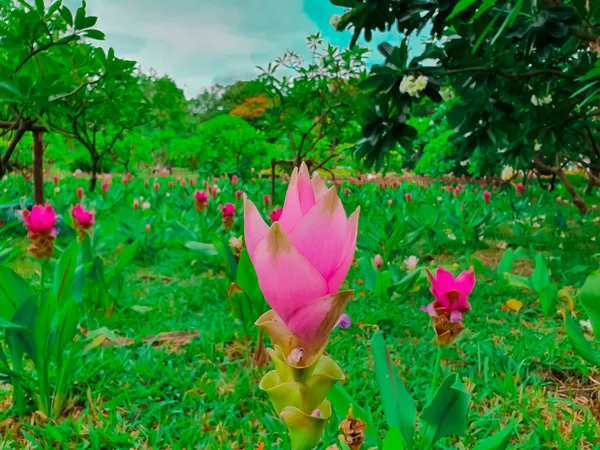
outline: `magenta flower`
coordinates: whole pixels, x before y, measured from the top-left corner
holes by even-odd
[[[267,207],[269,206],[270,200],[270,196],[268,195],[264,195],[263,198],[264,206]]]
[[[352,324],[352,321],[349,315],[345,313],[343,313],[340,317],[336,325],[336,326],[340,328],[345,329],[349,328]]]
[[[282,208],[278,208],[278,209],[273,210],[269,217],[270,217],[272,223],[277,222],[280,218],[283,212],[283,210]]]
[[[257,324],[266,328],[274,342],[282,347],[286,355],[294,355],[292,363],[297,366],[305,366],[319,354],[348,302],[350,291],[338,292],[347,274],[353,259],[356,243],[359,208],[348,219],[335,188],[327,188],[317,174],[311,179],[304,162],[299,170],[294,169],[288,188],[281,218],[268,227],[254,204],[246,198],[244,206],[244,224],[246,245],[257,274],[260,287],[268,303],[274,309],[262,315]]]
[[[158,193],[160,186],[158,183],[155,183],[153,186],[153,188],[156,194],[157,193]]]
[[[76,191],[76,196],[80,201],[83,197],[84,192],[83,188],[77,188]]]
[[[103,183],[101,186],[101,190],[104,195],[108,190],[108,185],[107,183]]]
[[[168,188],[171,189],[173,188],[174,184],[171,180],[168,184]]]
[[[226,203],[225,205],[220,205],[223,216],[233,216],[235,213],[235,205],[230,203]]]
[[[55,210],[50,204],[46,203],[46,206],[34,205],[31,211],[25,210],[21,212],[24,225],[29,232],[28,235],[32,242],[28,249],[33,254],[40,259],[48,259],[52,256],[54,245],[54,240],[58,233],[58,229],[55,228],[57,218]]]
[[[516,190],[518,195],[523,195],[525,191],[525,188],[523,184],[519,183],[516,186]]]
[[[204,191],[196,191],[194,195],[195,201],[195,208],[198,213],[202,212],[206,207],[208,203],[208,194]]]
[[[144,180],[144,185],[145,187],[149,187],[149,180],[145,179],[147,180]]]
[[[410,203],[412,199],[412,194],[408,193],[405,196],[407,203]]]
[[[58,186],[59,182],[59,177],[55,175],[54,177],[53,175],[53,181],[54,185]]]
[[[483,197],[483,199],[486,205],[489,205],[491,198],[491,193],[488,191],[484,191],[482,195]]]
[[[232,186],[236,186],[239,180],[238,176],[237,175],[233,175],[231,178],[231,182]]]
[[[240,200],[242,198],[242,194],[243,194],[241,190],[237,190],[236,192],[236,196],[237,200]]]
[[[448,271],[442,267],[438,267],[435,276],[427,269],[426,270],[432,284],[430,291],[436,300],[425,307],[421,307],[424,311],[428,312],[430,316],[435,317],[439,315],[449,315],[450,322],[461,322],[463,318],[463,314],[472,309],[468,301],[468,297],[473,289],[475,284],[475,275],[473,269],[463,272],[456,278]]]
[[[79,240],[83,242],[85,232],[89,230],[95,222],[94,211],[86,211],[84,207],[80,204],[75,205],[77,206],[72,206],[71,211],[72,220],[73,226],[79,233]]]
[[[374,258],[374,263],[375,267],[379,270],[382,268],[383,264],[383,259],[380,254],[376,254]]]

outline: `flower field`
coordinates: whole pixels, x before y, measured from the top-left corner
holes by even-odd
[[[47,206],[21,214],[33,185],[19,174],[3,179],[0,263],[2,302],[24,302],[23,292],[41,292],[48,300],[59,294],[54,319],[42,327],[39,322],[28,323],[32,334],[48,332],[45,342],[24,350],[23,367],[15,366],[9,330],[20,331],[21,315],[2,314],[6,335],[1,344],[13,370],[2,369],[3,383],[0,390],[2,448],[290,448],[287,432],[259,382],[271,366],[264,348],[279,342],[276,334],[259,345],[259,331],[253,324],[268,308],[247,267],[251,257],[264,295],[281,316],[286,304],[318,281],[299,281],[310,271],[282,258],[270,285],[262,281],[273,269],[259,254],[267,224],[290,234],[295,247],[306,250],[294,235],[285,191],[300,186],[336,195],[329,181],[314,184],[303,171],[277,180],[276,200],[271,199],[268,176],[248,180],[223,176],[200,181],[181,176],[106,176],[98,193],[80,195],[87,175],[61,175],[46,179]],[[326,353],[342,374],[327,395],[333,411],[311,445],[343,447],[338,437],[359,436],[364,448],[393,445],[391,428],[411,437],[415,448],[508,448],[582,448],[598,446],[598,354],[591,341],[598,307],[598,231],[600,215],[596,207],[583,217],[556,193],[517,184],[372,177],[337,181],[337,192],[349,219],[332,228],[324,221],[310,244],[319,271],[338,266],[347,245],[360,208],[355,254],[340,289],[353,291],[341,304],[348,316],[342,323],[331,323],[313,344],[319,347],[330,332]],[[441,385],[457,398],[444,417],[436,419],[429,402],[444,402]],[[317,310],[289,324],[302,336],[321,315]],[[48,363],[40,362],[37,346],[48,345]],[[73,337],[52,346],[58,329]],[[442,304],[448,291],[458,292],[462,299]],[[434,443],[427,439],[437,419],[441,424]],[[350,403],[353,415],[367,426],[346,421]],[[307,344],[297,364],[310,356]],[[62,328],[60,317],[76,317]],[[456,308],[448,322],[440,320]],[[340,240],[337,227],[347,229]]]

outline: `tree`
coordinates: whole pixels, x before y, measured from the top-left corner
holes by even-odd
[[[593,178],[600,173],[599,134],[600,65],[598,55],[600,39],[600,3],[581,0],[549,0],[534,2],[522,0],[434,0],[426,2],[418,0],[331,0],[333,4],[348,8],[337,23],[337,30],[353,28],[352,45],[362,33],[370,41],[374,29],[389,30],[395,27],[406,36],[431,27],[431,37],[420,56],[410,59],[406,39],[397,47],[383,42],[378,49],[385,57],[385,63],[374,66],[361,87],[371,93],[371,104],[365,108],[363,120],[363,138],[355,153],[372,165],[383,166],[387,155],[399,145],[410,150],[418,132],[408,122],[415,101],[424,96],[440,103],[440,84],[452,86],[460,100],[448,113],[448,121],[455,130],[452,140],[459,161],[470,158],[489,161],[500,159],[501,163],[493,166],[498,172],[503,165],[557,176],[565,186],[582,213],[587,212],[587,207],[567,178],[564,167],[572,163],[582,164]]]
[[[44,133],[50,131],[46,126],[46,118],[51,111],[55,111],[59,102],[85,87],[84,83],[72,76],[71,63],[72,51],[82,38],[95,39],[103,39],[105,34],[93,28],[98,18],[86,15],[85,2],[78,8],[74,17],[71,11],[58,0],[46,8],[43,1],[37,0],[34,6],[23,0],[18,2],[4,1],[0,13],[0,37],[2,44],[0,48],[0,100],[2,104],[0,111],[0,128],[5,130],[3,134],[11,134],[8,145],[0,154],[0,179],[6,173],[11,158],[19,142],[28,131],[34,134],[33,144],[34,156],[34,195],[36,203],[43,203],[43,176],[42,171],[43,146],[42,139]]]
[[[263,92],[269,96],[272,105],[265,117],[264,126],[273,142],[286,144],[291,152],[294,160],[285,162],[299,166],[304,159],[314,169],[325,167],[327,163],[333,163],[345,148],[339,149],[340,144],[352,139],[357,130],[353,125],[356,117],[358,103],[354,97],[357,92],[357,86],[365,70],[363,58],[367,50],[359,48],[351,50],[341,50],[337,47],[330,45],[325,46],[321,35],[318,33],[307,37],[307,45],[313,56],[309,61],[304,61],[298,53],[289,50],[281,57],[261,70],[258,80],[262,85]]]

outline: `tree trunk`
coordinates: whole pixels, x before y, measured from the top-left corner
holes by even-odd
[[[43,141],[43,132],[39,131],[35,131],[33,134],[33,170],[34,192],[34,203],[37,205],[44,205],[44,191],[43,156],[44,152]]]
[[[559,169],[557,174],[561,182],[565,187],[571,196],[574,204],[576,205],[579,210],[581,214],[585,214],[588,212],[588,208],[585,202],[584,202],[568,179],[565,173],[562,169]]]
[[[554,192],[556,185],[556,174],[552,174],[552,177],[550,185],[550,191]]]
[[[20,121],[19,125],[11,139],[4,153],[0,155],[0,178],[1,180],[8,170],[8,163],[12,154],[23,137],[26,131],[25,121]]]
[[[93,155],[92,158],[92,175],[89,190],[90,192],[94,192],[95,189],[97,184],[97,177],[99,166],[99,157]]]

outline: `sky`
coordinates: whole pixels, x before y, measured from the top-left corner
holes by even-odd
[[[288,49],[303,52],[306,48],[306,35],[320,31],[327,42],[347,48],[352,32],[336,32],[329,23],[330,14],[342,13],[344,9],[332,6],[328,0],[87,0],[88,15],[99,16],[96,28],[106,33],[106,41],[100,45],[114,48],[117,56],[137,61],[145,72],[151,69],[162,75],[169,74],[185,92],[187,97],[193,97],[216,82],[228,84],[238,80],[250,80],[258,73],[255,66],[263,66],[273,61]],[[376,34],[368,47],[374,50],[370,55],[370,62],[380,62],[375,46],[384,40],[396,44],[400,42],[402,36],[397,33]],[[79,6],[81,0],[66,0],[66,4],[73,8]]]

